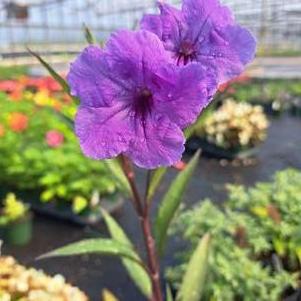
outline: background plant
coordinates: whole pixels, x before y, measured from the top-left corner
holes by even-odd
[[[208,141],[220,147],[227,149],[241,149],[253,147],[265,140],[268,126],[268,120],[260,106],[255,106],[245,103],[238,103],[228,98],[218,109],[205,117],[202,122],[194,126],[194,134],[197,136],[202,137]]]
[[[45,103],[41,104],[41,100],[36,104],[37,94],[29,94],[25,91],[20,101],[14,101],[5,93],[0,94],[0,107],[1,111],[0,122],[3,126],[5,132],[0,138],[0,155],[6,159],[0,161],[1,174],[0,182],[7,187],[22,190],[36,190],[40,192],[40,197],[43,202],[58,200],[68,201],[74,204],[73,209],[78,212],[83,210],[88,206],[93,192],[97,191],[101,197],[112,198],[115,194],[124,190],[115,180],[105,163],[95,164],[90,160],[82,156],[68,119],[74,115],[74,106],[55,98],[55,103],[61,104],[61,111],[56,111],[49,101],[49,96],[44,96]],[[52,145],[47,136],[50,131],[57,133],[63,137],[59,144]],[[26,117],[26,125],[22,125],[22,119],[15,120],[12,128],[11,118],[15,116],[17,111],[19,115]],[[18,130],[14,130],[17,126]]]
[[[300,192],[301,182],[301,175],[299,171],[289,169],[276,174],[273,181],[268,183],[259,183],[254,187],[247,189],[241,186],[233,185],[229,186],[229,196],[224,205],[224,210],[219,209],[209,200],[205,200],[192,209],[181,213],[172,227],[171,234],[180,236],[189,243],[186,250],[180,253],[177,257],[180,263],[176,267],[168,269],[167,276],[172,282],[177,287],[190,255],[190,250],[205,233],[210,233],[212,237],[212,250],[209,257],[210,271],[204,293],[204,300],[256,300],[278,300],[287,288],[299,286],[298,281],[300,266],[299,257],[300,251],[300,223],[298,217],[301,206]]]
[[[0,210],[0,226],[4,226],[22,219],[25,218],[29,211],[29,206],[25,204],[21,201],[16,198],[15,194],[11,193],[10,193],[6,195],[6,196],[3,203],[3,207]]]

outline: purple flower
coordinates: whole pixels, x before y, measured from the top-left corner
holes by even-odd
[[[204,67],[198,64],[191,64],[182,68],[175,66],[160,40],[155,34],[145,31],[134,32],[126,31],[119,31],[111,36],[104,50],[94,46],[90,46],[83,51],[72,65],[68,76],[68,80],[73,94],[82,100],[75,119],[75,128],[82,150],[86,156],[96,159],[110,158],[123,153],[130,158],[139,166],[147,168],[153,168],[170,165],[180,160],[184,147],[184,137],[181,130],[194,121],[201,111],[208,103],[212,94],[216,88],[216,80]]]
[[[183,0],[182,10],[180,10],[162,2],[158,3],[160,11],[160,15],[153,15],[149,14],[144,16],[141,22],[142,29],[148,30],[156,34],[164,43],[165,48],[171,52],[172,56],[178,65],[185,65],[190,62],[200,62],[202,65],[214,67],[217,71],[220,84],[225,82],[239,75],[247,64],[254,58],[256,43],[249,31],[236,24],[230,10],[226,6],[222,6],[218,0]]]

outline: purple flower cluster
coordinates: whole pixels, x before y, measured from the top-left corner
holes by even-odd
[[[138,166],[151,169],[161,166],[169,166],[179,161],[184,150],[184,136],[182,130],[194,122],[202,110],[211,100],[219,84],[240,74],[246,64],[252,60],[255,50],[255,40],[248,31],[236,25],[230,11],[216,0],[183,0],[182,11],[159,2],[160,15],[145,15],[141,22],[141,30],[136,32],[123,30],[111,35],[104,49],[94,46],[87,47],[71,66],[68,78],[72,94],[80,98],[81,103],[76,116],[75,128],[82,150],[86,156],[96,159],[104,159],[114,157],[122,153],[127,156]]]

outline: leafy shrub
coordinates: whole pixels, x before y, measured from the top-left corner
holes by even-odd
[[[0,211],[0,226],[6,225],[22,219],[23,218],[28,214],[29,210],[29,206],[25,204],[21,201],[16,198],[15,194],[11,193],[8,193],[4,200],[4,204]]]
[[[222,98],[232,97],[234,99],[239,102],[246,102],[265,105],[271,105],[274,111],[280,111],[287,110],[297,98],[300,99],[301,97],[301,82],[296,80],[291,81],[283,80],[270,80],[266,81],[246,80],[242,80],[238,79],[231,82],[224,86],[219,97]]]
[[[78,203],[79,198],[89,200],[94,191],[98,191],[101,197],[107,197],[115,195],[119,188],[109,172],[104,162],[96,162],[83,157],[70,124],[62,121],[62,112],[71,119],[74,114],[74,106],[57,101],[55,102],[61,104],[60,111],[53,107],[36,104],[31,94],[24,93],[22,100],[13,101],[4,92],[0,96],[0,123],[2,127],[2,134],[0,138],[0,171],[0,183],[10,188],[26,190],[38,190],[41,194],[41,200],[47,202],[53,200],[64,200]],[[56,139],[55,132],[61,139]],[[74,208],[80,208],[75,204]]]
[[[301,173],[290,169],[276,173],[272,183],[258,183],[255,187],[247,189],[242,186],[229,185],[229,199],[222,210],[212,204],[210,200],[205,200],[192,209],[181,213],[174,224],[171,232],[181,236],[189,243],[186,250],[178,254],[179,265],[168,270],[167,277],[177,287],[192,250],[200,238],[206,233],[211,233],[213,238],[212,249],[210,256],[210,271],[205,290],[204,300],[226,301],[235,300],[260,300],[274,301],[279,300],[284,291],[288,288],[297,286],[298,271],[300,267],[301,233],[300,221],[301,207]]]

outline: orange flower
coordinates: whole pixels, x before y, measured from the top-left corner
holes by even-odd
[[[27,129],[28,125],[28,116],[23,113],[17,112],[13,112],[15,113],[11,113],[9,117],[9,125],[13,132],[22,132]]]
[[[0,138],[4,136],[5,132],[4,126],[1,124],[0,125]]]
[[[18,89],[14,90],[11,94],[10,92],[10,97],[12,101],[20,101],[22,99],[23,95],[23,91],[21,89]]]

